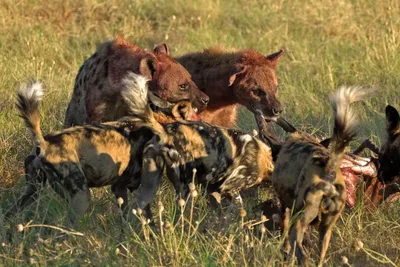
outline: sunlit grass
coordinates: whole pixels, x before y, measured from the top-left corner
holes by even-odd
[[[400,5],[398,1],[347,0],[299,1],[210,1],[156,0],[144,1],[52,1],[4,0],[0,6],[0,175],[0,199],[3,212],[11,203],[24,182],[21,173],[24,158],[32,148],[32,142],[14,108],[16,85],[32,77],[45,83],[46,93],[41,110],[43,118],[42,125],[44,133],[61,129],[66,107],[72,91],[75,76],[82,62],[95,51],[96,45],[119,34],[144,48],[151,49],[155,43],[167,42],[175,56],[217,45],[238,49],[253,48],[266,55],[283,48],[285,53],[278,65],[280,87],[279,98],[285,108],[285,115],[296,127],[320,136],[330,136],[332,121],[328,95],[339,86],[357,84],[378,89],[376,95],[357,106],[360,122],[358,141],[371,136],[378,145],[384,134],[384,109],[387,103],[400,108],[399,88],[400,58]],[[75,230],[85,236],[70,235],[64,241],[58,238],[60,231],[45,226],[62,226],[68,206],[49,188],[45,188],[38,202],[32,205],[25,214],[17,214],[10,223],[0,220],[0,265],[11,266],[29,263],[41,265],[172,265],[176,266],[255,265],[280,265],[282,261],[280,250],[281,240],[277,234],[261,236],[259,224],[250,230],[242,226],[242,217],[237,216],[227,230],[222,232],[214,211],[209,211],[205,198],[201,196],[195,201],[192,222],[185,221],[184,232],[179,227],[171,231],[160,227],[160,216],[155,216],[155,229],[136,224],[126,230],[128,238],[121,244],[129,249],[117,255],[120,228],[117,204],[109,188],[92,190],[92,206]],[[371,215],[365,212],[362,205],[343,215],[335,228],[327,259],[330,266],[337,266],[345,255],[352,266],[374,266],[399,264],[400,222],[398,202],[383,206]],[[158,214],[157,200],[164,204],[163,220],[172,222],[176,208],[173,191],[165,182],[153,206],[154,214]],[[260,220],[260,215],[251,208],[269,196],[268,189],[263,189],[260,199],[254,199],[246,205],[247,215],[243,221]],[[252,115],[245,111],[241,111],[239,126],[247,131],[255,128]],[[310,248],[312,260],[316,261],[316,231],[312,231]],[[14,227],[19,224],[25,225],[31,221],[35,226],[18,233]],[[13,236],[11,243],[4,239],[7,230]],[[356,250],[354,245],[363,242],[363,248]],[[192,226],[189,237],[187,228]]]

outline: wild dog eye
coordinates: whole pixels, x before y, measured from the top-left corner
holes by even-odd
[[[188,90],[189,88],[189,84],[183,84],[179,85],[180,90]]]
[[[261,97],[263,97],[267,94],[265,92],[260,89],[255,89],[257,90],[253,90],[253,92],[256,96]]]

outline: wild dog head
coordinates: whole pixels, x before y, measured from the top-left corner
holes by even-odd
[[[264,118],[268,120],[275,120],[281,114],[282,110],[281,104],[277,98],[279,84],[276,72],[276,67],[280,57],[283,53],[283,49],[266,57],[258,53],[253,50],[249,50],[241,55],[231,73],[229,81],[229,86],[233,87],[233,92],[239,103],[245,106],[254,113],[261,113]]]
[[[389,104],[386,108],[386,139],[382,146],[380,150],[379,157],[379,164],[378,177],[380,181],[387,183],[393,181],[396,177],[400,177],[400,116],[397,110]]]
[[[142,75],[149,79],[149,87],[151,92],[161,99],[171,103],[175,103],[181,100],[188,100],[197,108],[201,110],[207,106],[209,100],[208,96],[198,89],[187,70],[169,55],[169,47],[164,43],[155,46],[151,53],[142,51],[136,46],[128,42],[121,37],[117,37],[113,42],[109,52],[111,57],[109,69],[110,75],[109,77],[112,84],[120,82],[129,70]]]

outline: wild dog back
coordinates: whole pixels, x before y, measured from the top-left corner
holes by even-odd
[[[192,168],[197,168],[197,178],[199,182],[204,182],[215,183],[219,181],[224,182],[221,186],[221,192],[233,195],[243,189],[259,183],[264,179],[269,178],[272,173],[273,167],[270,148],[256,138],[236,130],[219,128],[206,123],[192,122],[186,123],[174,123],[166,125],[165,129],[170,138],[169,146],[180,154],[179,163],[180,173],[183,175],[190,175],[186,179],[191,177]]]
[[[164,131],[158,139],[149,142],[146,146],[143,153],[143,163],[141,184],[138,194],[138,207],[142,209],[146,207],[154,197],[160,184],[165,166],[168,179],[173,183],[177,196],[186,197],[189,192],[189,185],[195,176],[195,183],[208,184],[208,192],[218,192],[229,198],[238,197],[241,190],[254,186],[271,177],[273,166],[272,156],[270,148],[256,138],[238,131],[225,129],[199,122],[189,122],[185,123],[175,123],[164,125]],[[196,173],[194,177],[194,169],[196,169]]]

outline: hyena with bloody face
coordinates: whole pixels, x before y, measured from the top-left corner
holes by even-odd
[[[290,208],[295,216],[295,221],[289,232],[289,238],[290,254],[295,253],[300,265],[307,265],[307,258],[303,246],[303,237],[307,226],[320,218],[319,230],[320,234],[320,256],[319,265],[322,264],[330,241],[332,229],[346,204],[346,190],[343,176],[340,169],[340,164],[344,154],[344,149],[355,136],[355,130],[356,118],[349,106],[352,102],[357,101],[370,92],[359,87],[353,87],[347,88],[343,87],[338,89],[331,99],[334,112],[334,127],[329,149],[322,144],[313,136],[298,132],[292,134],[284,144],[275,163],[275,167],[272,177],[273,186],[280,200],[283,209]]]
[[[39,105],[43,95],[43,90],[41,84],[37,82],[31,82],[20,86],[18,93],[18,107],[20,114],[31,133],[35,143],[34,152],[25,159],[25,171],[26,185],[16,204],[6,213],[6,217],[11,216],[16,210],[21,209],[30,203],[36,198],[40,189],[47,181],[55,191],[68,200],[71,208],[68,218],[68,224],[74,225],[79,218],[83,215],[89,206],[90,196],[89,188],[111,185],[111,189],[117,198],[121,197],[124,201],[121,208],[126,212],[127,200],[127,190],[136,190],[140,183],[140,175],[142,154],[143,148],[153,135],[152,131],[144,129],[139,130],[143,124],[140,118],[132,114],[117,121],[98,124],[72,127],[59,132],[43,136],[40,125]],[[170,122],[191,119],[195,113],[189,101],[181,101],[168,111],[158,111],[153,113],[156,121]],[[121,87],[130,87],[137,88],[137,83],[146,85],[147,81],[143,76],[131,78],[132,73],[128,73],[121,83]]]
[[[78,72],[72,97],[67,109],[64,126],[68,128],[74,125],[82,125],[86,123],[97,123],[107,121],[114,121],[127,115],[127,108],[120,95],[123,86],[122,82],[128,73],[133,72],[145,76],[149,81],[149,88],[152,93],[151,98],[153,104],[162,107],[171,107],[180,100],[187,100],[191,102],[195,109],[201,110],[205,108],[209,100],[208,96],[197,88],[190,75],[176,60],[169,56],[169,50],[166,44],[157,45],[152,51],[145,51],[125,40],[120,36],[114,40],[101,44],[93,55],[85,61]]]
[[[201,119],[208,123],[229,128],[235,126],[237,119],[237,114],[238,104],[242,105],[255,114],[261,115],[268,120],[277,120],[282,111],[282,107],[277,98],[279,84],[276,72],[276,67],[283,50],[277,52],[267,56],[265,56],[253,50],[240,51],[236,52],[227,52],[221,49],[210,49],[203,52],[189,54],[176,58],[189,72],[197,86],[210,97],[210,101],[206,109],[200,113]]]
[[[123,98],[130,108],[130,112],[138,115],[155,134],[151,141],[147,143],[143,151],[143,160],[141,184],[138,190],[138,207],[142,209],[153,199],[160,184],[164,168],[168,177],[173,184],[177,195],[185,198],[189,190],[189,185],[194,177],[193,170],[196,169],[195,182],[207,184],[229,198],[238,197],[241,190],[260,184],[263,180],[270,179],[273,168],[271,150],[267,145],[251,135],[234,130],[222,128],[198,121],[176,122],[162,125],[154,119],[153,112],[147,104],[147,85],[139,88],[132,88],[122,93]]]

